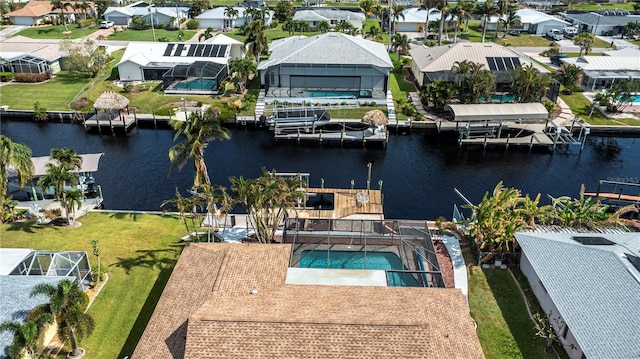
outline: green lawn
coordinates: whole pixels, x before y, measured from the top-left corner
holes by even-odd
[[[75,39],[87,36],[87,35],[91,34],[97,30],[96,26],[91,26],[84,28],[79,28],[74,25],[67,25],[68,30],[72,32],[68,35],[63,33],[65,30],[63,25],[49,25],[47,26],[28,27],[15,34],[35,39]]]
[[[616,119],[605,117],[598,109],[594,110],[592,116],[588,116],[591,110],[591,102],[581,93],[575,93],[571,95],[567,95],[561,94],[560,96],[571,109],[574,114],[586,122],[592,125],[599,125],[622,126],[628,125],[633,126],[640,126],[640,121],[631,119]]]
[[[502,38],[493,40],[492,41],[505,46],[520,47],[549,47],[552,41],[544,37],[545,36],[526,34],[522,34],[519,36],[514,36],[508,35],[503,40]]]
[[[536,331],[534,324],[528,316],[524,302],[515,282],[507,270],[483,270],[476,266],[470,266],[469,301],[471,315],[476,321],[478,325],[477,331],[486,359],[511,358],[536,359],[556,359],[555,355],[545,353],[545,341],[535,335]]]
[[[126,29],[115,33],[113,33],[108,36],[108,40],[123,41],[154,41],[153,34],[155,30],[155,36],[156,40],[162,40],[168,42],[175,42],[179,41],[179,31],[168,31],[163,29],[147,30],[132,30]],[[189,40],[191,38],[195,35],[196,31],[187,30],[183,30],[183,41]]]
[[[412,83],[405,80],[404,78],[408,76],[410,72],[406,69],[403,69],[401,73],[391,72],[389,79],[389,87],[391,90],[394,101],[396,108],[396,115],[398,120],[406,120],[407,116],[402,113],[399,109],[398,99],[408,99],[409,92],[413,92],[417,91],[415,87]]]
[[[633,2],[629,2],[621,3],[604,3],[600,4],[590,3],[572,4],[572,9],[579,10],[589,10],[614,9],[621,9],[626,10],[633,11]]]
[[[282,30],[282,24],[279,24],[276,28],[270,29],[265,30],[265,36],[270,44],[274,40],[285,38],[291,36],[291,34],[287,31]],[[245,34],[239,29],[237,29],[233,32],[224,33],[224,34],[239,41],[244,42],[246,38]],[[321,33],[318,31],[310,31],[303,33],[296,33],[292,35],[303,35],[310,37]]]
[[[0,105],[8,105],[10,109],[33,110],[33,104],[37,101],[48,110],[68,110],[68,106],[72,100],[85,86],[91,79],[83,76],[71,75],[64,71],[56,73],[56,77],[44,83],[35,84],[13,83],[0,87]]]
[[[186,233],[182,222],[176,218],[155,215],[91,213],[79,219],[82,224],[80,228],[67,228],[29,224],[0,225],[0,246],[5,247],[29,248],[47,250],[76,250],[88,252],[91,263],[97,266],[97,260],[92,254],[91,239],[99,239],[102,267],[109,275],[109,280],[89,310],[96,322],[96,327],[92,336],[79,344],[88,351],[88,357],[110,359],[131,355],[150,317],[182,249],[178,239]]]

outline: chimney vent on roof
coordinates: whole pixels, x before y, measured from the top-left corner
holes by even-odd
[[[253,295],[258,295],[258,291],[257,289],[253,289],[250,293]]]

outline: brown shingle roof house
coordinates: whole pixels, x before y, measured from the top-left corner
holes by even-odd
[[[449,358],[480,359],[484,356],[463,296],[459,289],[368,286],[303,285],[285,284],[292,246],[285,244],[250,244],[192,243],[185,248],[170,278],[147,326],[133,354],[132,359],[149,358],[386,358]]]

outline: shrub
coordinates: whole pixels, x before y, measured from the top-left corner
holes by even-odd
[[[191,19],[187,21],[186,24],[187,29],[192,30],[194,30],[198,28],[199,27],[199,23],[198,20],[194,19]]]
[[[77,20],[76,23],[78,28],[86,28],[94,24],[94,21],[90,19],[86,19],[88,20]]]
[[[163,23],[158,23],[160,24],[156,24],[154,25],[156,29],[164,29],[164,27],[165,27]]]
[[[171,116],[175,115],[173,108],[163,108],[158,110],[157,110],[155,114],[159,116]]]
[[[81,98],[73,103],[73,108],[77,110],[85,107],[89,104],[88,100],[85,98]]]
[[[14,80],[17,82],[33,83],[45,81],[51,78],[51,74],[49,73],[36,74],[26,73],[19,73],[14,75]]]
[[[126,93],[130,93],[133,87],[134,86],[130,83],[125,83],[123,86],[123,92]]]
[[[157,41],[160,42],[169,42],[169,39],[168,38],[163,36],[163,37],[158,38]]]
[[[0,72],[0,82],[8,82],[12,80],[14,76],[13,73],[9,72]]]
[[[129,25],[129,28],[135,30],[146,30],[149,26],[149,24],[140,16],[133,16]]]

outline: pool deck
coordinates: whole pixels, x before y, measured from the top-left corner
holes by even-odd
[[[333,205],[333,210],[304,209],[290,210],[289,215],[293,217],[297,215],[298,218],[329,219],[339,219],[355,215],[371,215],[376,218],[382,220],[384,217],[381,190],[320,188],[308,188],[306,193],[325,194],[334,194]],[[358,197],[365,200],[357,201]]]

